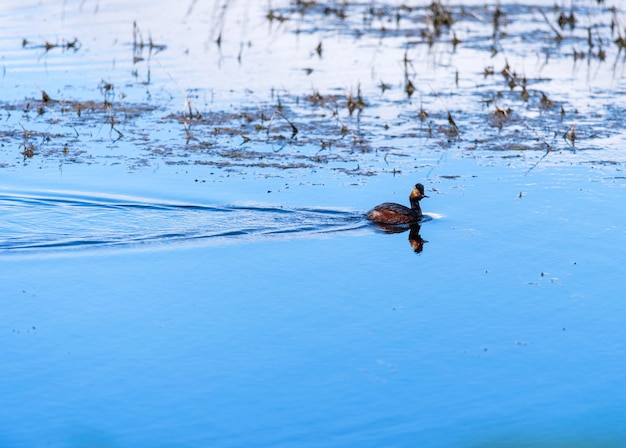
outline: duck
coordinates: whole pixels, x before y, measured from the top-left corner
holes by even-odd
[[[420,201],[428,196],[424,194],[424,185],[420,183],[416,183],[409,196],[410,208],[400,204],[390,202],[386,202],[378,205],[368,212],[366,217],[369,221],[380,224],[392,225],[417,223],[422,219],[423,215],[420,205]]]

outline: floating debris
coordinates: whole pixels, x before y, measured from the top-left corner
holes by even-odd
[[[109,163],[112,158],[137,168],[155,163],[208,165],[232,170],[241,167],[295,169],[326,168],[351,175],[407,171],[421,165],[420,156],[444,150],[497,151],[503,157],[520,157],[520,152],[545,156],[565,149],[568,157],[603,146],[602,139],[618,136],[624,109],[604,99],[613,91],[593,91],[601,100],[582,101],[559,84],[563,78],[552,66],[558,64],[572,70],[560,71],[590,84],[594,77],[619,79],[624,68],[623,50],[626,46],[621,7],[601,4],[560,7],[512,4],[462,5],[436,0],[420,5],[363,2],[297,1],[261,7],[259,21],[271,24],[266,48],[244,35],[234,43],[225,20],[228,1],[216,7],[204,49],[218,64],[236,61],[230,69],[248,73],[252,64],[273,57],[271,45],[285,35],[296,35],[307,45],[295,50],[299,58],[284,87],[280,79],[265,94],[258,85],[224,83],[223,72],[218,84],[203,83],[201,88],[192,84],[180,89],[166,62],[150,60],[169,46],[157,42],[134,21],[132,33],[132,77],[100,75],[80,94],[47,84],[25,99],[0,102],[3,126],[0,130],[0,167],[26,162]],[[69,58],[86,44],[75,38],[57,40],[44,37],[21,39],[24,51],[40,48],[38,59]],[[329,44],[337,39],[355,54],[332,60]],[[150,67],[152,61],[168,79],[151,86]],[[339,86],[328,64],[348,64]],[[120,148],[114,157],[103,149],[102,142]],[[183,49],[183,53],[197,59],[197,50]],[[464,64],[470,57],[478,62],[471,68]],[[527,63],[528,55],[537,55],[537,63]],[[378,151],[391,144],[397,146],[393,151]],[[140,91],[145,91],[146,102],[137,99]],[[186,18],[198,6],[193,1]],[[264,48],[260,56],[251,51]],[[141,81],[137,73],[146,68]],[[583,17],[595,17],[589,24]],[[566,119],[577,124],[563,125]]]

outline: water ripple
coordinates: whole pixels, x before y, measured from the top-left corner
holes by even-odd
[[[161,201],[139,198],[71,192],[41,192],[26,194],[0,192],[0,252],[57,249],[55,250],[90,248],[104,246],[130,246],[214,239],[248,240],[253,239],[289,237],[299,236],[304,237],[327,233],[356,230],[367,226],[362,213],[339,209],[311,208],[285,208],[280,206],[248,205],[215,206]]]

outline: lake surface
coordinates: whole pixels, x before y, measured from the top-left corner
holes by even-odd
[[[0,446],[13,447],[281,447],[486,447],[623,446],[626,442],[626,303],[623,299],[626,191],[624,113],[626,12],[619,2],[576,1],[555,5],[551,2],[300,2],[190,1],[181,3],[101,1],[24,3],[0,5],[0,260],[0,392]],[[408,203],[408,194],[417,181],[426,185],[421,228],[393,233],[367,223],[364,213],[380,202]]]

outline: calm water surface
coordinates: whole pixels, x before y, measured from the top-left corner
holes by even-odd
[[[626,244],[623,112],[624,61],[611,20],[624,27],[624,11],[590,1],[573,1],[577,27],[560,29],[552,2],[503,3],[502,33],[493,38],[495,5],[448,4],[456,23],[437,34],[426,3],[322,4],[227,2],[155,6],[140,2],[86,2],[58,5],[47,2],[0,5],[1,31],[0,216],[0,446],[13,447],[292,447],[484,447],[623,446],[626,442],[626,354],[623,249]],[[414,183],[425,183],[429,197],[422,204],[430,219],[420,227],[418,252],[406,232],[387,234],[363,220],[366,210],[385,200],[406,203]],[[499,73],[507,63],[517,75]],[[418,89],[409,96],[407,80]]]
[[[422,225],[424,250],[416,255],[405,234],[385,235],[371,229],[250,241],[227,241],[145,248],[113,249],[49,256],[3,254],[3,392],[5,400],[2,441],[5,446],[200,446],[210,444],[222,446],[383,446],[503,446],[552,446],[583,441],[593,446],[619,446],[623,440],[623,392],[624,348],[620,253],[626,234],[613,205],[623,196],[623,180],[606,181],[607,172],[576,168],[525,176],[505,167],[496,179],[489,174],[440,181],[426,208],[446,213]],[[352,188],[355,198],[364,190],[369,198],[397,181],[377,179],[364,189]]]

